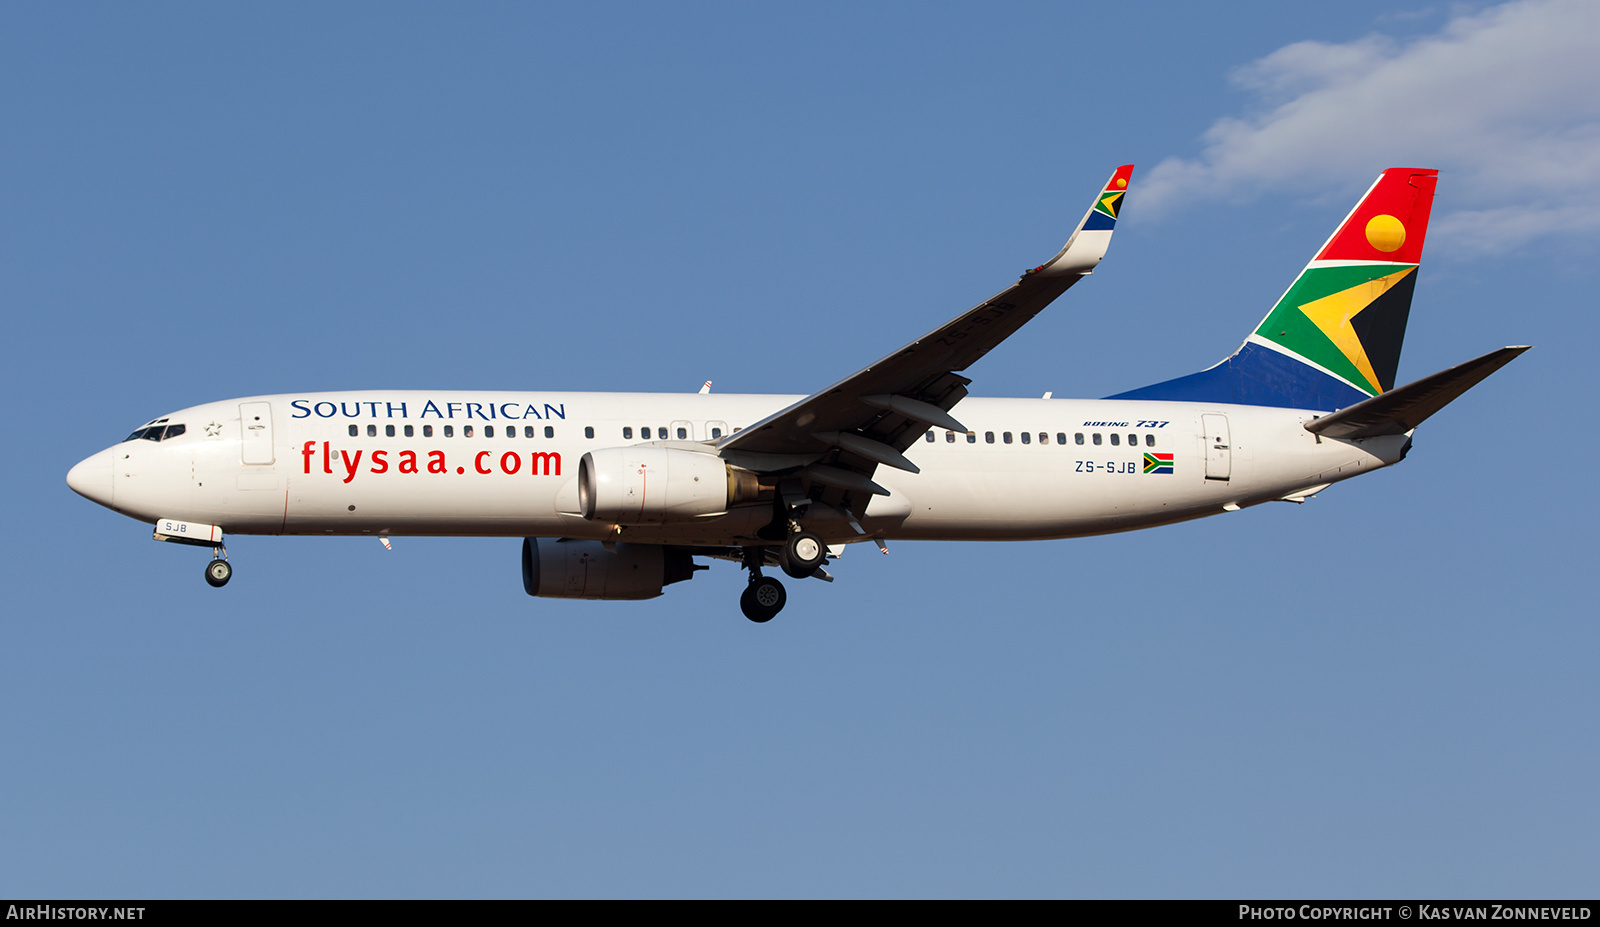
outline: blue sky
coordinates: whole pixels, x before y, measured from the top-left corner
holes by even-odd
[[[365,5],[10,4],[0,11],[0,279],[5,280],[6,589],[0,704],[0,894],[15,896],[1591,896],[1600,870],[1594,545],[1593,430],[1575,400],[1594,394],[1594,250],[1600,229],[1597,8],[1569,1],[1425,6],[1312,5],[811,4]],[[968,372],[976,395],[1103,396],[1205,367],[1237,346],[1379,170],[1403,164],[1443,171],[1399,379],[1410,380],[1508,343],[1538,346],[1421,428],[1408,461],[1315,498],[1128,536],[1023,544],[901,544],[847,554],[833,584],[793,583],[781,618],[758,628],[737,613],[741,574],[725,563],[649,603],[564,602],[522,595],[515,540],[234,538],[235,581],[219,592],[201,582],[204,552],[151,543],[148,529],[74,496],[63,483],[68,467],[165,411],[234,395],[344,388],[592,389],[803,393],[827,384],[985,298],[1054,251],[1112,167],[1138,164],[1111,253],[1095,275]]]

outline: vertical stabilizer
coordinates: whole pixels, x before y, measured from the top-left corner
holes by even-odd
[[[1300,408],[1331,411],[1377,395],[1393,388],[1432,203],[1438,171],[1395,167],[1384,172],[1238,350],[1222,362],[1205,371],[1110,397],[1116,399],[1202,401]]]

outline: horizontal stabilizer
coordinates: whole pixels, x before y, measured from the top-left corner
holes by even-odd
[[[1310,432],[1327,437],[1349,439],[1401,434],[1409,431],[1532,346],[1505,347],[1308,422],[1303,426]]]

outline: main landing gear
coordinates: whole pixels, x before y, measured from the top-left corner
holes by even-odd
[[[740,599],[741,611],[751,622],[764,623],[776,616],[786,603],[786,592],[782,584],[774,578],[756,575],[752,577]]]
[[[809,531],[801,530],[790,535],[781,549],[779,558],[781,567],[785,573],[794,578],[801,579],[811,577],[825,560],[827,551],[825,543],[819,536]]]
[[[748,584],[740,599],[741,612],[752,622],[765,623],[777,615],[785,605],[787,596],[783,586],[778,580],[762,575],[761,567],[766,556],[765,549],[760,547],[745,547],[743,551],[743,567],[751,572]]]
[[[224,548],[218,547],[214,549],[214,559],[208,563],[205,569],[205,580],[210,586],[219,588],[227,584],[231,578],[232,572],[231,566],[226,558],[226,552]]]
[[[777,579],[762,575],[762,567],[767,561],[769,547],[745,547],[743,551],[742,565],[750,572],[749,583],[740,598],[741,611],[749,620],[759,623],[770,621],[785,606],[787,596],[783,585]],[[776,553],[776,560],[783,572],[796,579],[818,576],[831,581],[830,577],[821,568],[826,561],[827,545],[818,534],[799,528],[790,534]]]

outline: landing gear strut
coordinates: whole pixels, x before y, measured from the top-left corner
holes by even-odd
[[[208,563],[205,569],[205,580],[210,586],[219,588],[227,584],[231,578],[232,572],[231,566],[226,559],[226,554],[223,548],[219,547],[214,549],[214,559]]]
[[[751,547],[744,550],[744,567],[750,571],[750,579],[746,589],[740,597],[740,606],[743,613],[751,622],[762,623],[769,621],[779,613],[786,603],[786,591],[780,582],[773,578],[763,576],[761,572],[761,562],[764,557],[763,548]]]

